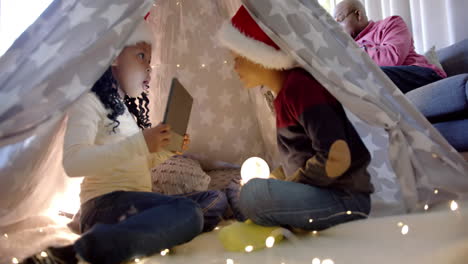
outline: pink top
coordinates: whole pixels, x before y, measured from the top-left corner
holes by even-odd
[[[429,63],[425,57],[417,53],[414,48],[413,39],[409,30],[406,24],[402,18],[398,16],[392,16],[378,22],[370,21],[369,24],[355,39],[359,46],[363,48],[374,61],[374,62],[380,66],[393,66],[412,65],[422,67],[430,68],[443,78],[447,78],[447,74],[441,69],[434,65]]]

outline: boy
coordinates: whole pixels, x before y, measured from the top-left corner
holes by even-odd
[[[240,196],[241,211],[256,224],[267,226],[282,226],[307,230],[322,230],[338,224],[367,217],[370,210],[370,194],[373,190],[369,174],[366,169],[370,161],[370,154],[347,117],[341,104],[317,81],[308,72],[301,68],[295,68],[295,62],[272,41],[262,30],[242,5],[231,21],[221,28],[219,35],[221,43],[233,52],[235,64],[234,68],[247,89],[263,85],[267,86],[276,96],[274,103],[276,114],[278,145],[286,180],[282,181],[273,179],[253,179],[243,186]]]

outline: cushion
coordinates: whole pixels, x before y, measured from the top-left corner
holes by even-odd
[[[421,87],[407,93],[406,96],[425,117],[432,118],[443,116],[447,116],[448,119],[451,114],[456,114],[462,112],[466,112],[468,109],[468,74],[459,74]]]
[[[444,69],[448,76],[452,76],[463,73],[468,73],[468,38],[448,47],[438,50],[437,53],[439,59]]]
[[[153,192],[157,192],[162,194],[171,195],[188,193],[198,191],[206,191],[210,182],[210,176],[203,171],[198,161],[179,155],[177,155],[170,158],[164,162],[152,169],[152,180],[153,184],[152,186]]]
[[[434,65],[441,69],[444,69],[440,62],[436,52],[436,50],[435,46],[432,46],[424,55],[430,64]]]
[[[218,169],[207,171],[207,174],[211,177],[211,181],[209,185],[209,189],[212,190],[223,190],[233,181],[237,183],[240,183],[241,176],[240,173],[240,168],[228,168],[224,169]]]

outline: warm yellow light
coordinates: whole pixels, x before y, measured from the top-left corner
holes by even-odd
[[[270,172],[270,170],[268,164],[262,159],[258,157],[251,157],[244,162],[241,168],[241,172],[242,184],[246,183],[250,180],[254,178],[261,178],[265,179],[269,178]]]
[[[399,226],[397,227],[402,227],[404,224],[401,222],[400,221],[397,225]]]
[[[321,264],[321,262],[319,258],[315,258],[312,260],[312,264]]]
[[[227,64],[227,61],[225,59],[224,64]]]
[[[408,225],[404,225],[401,230],[401,233],[404,235],[408,234],[409,230],[409,229]]]
[[[226,259],[226,264],[234,264],[234,261],[231,259]]]
[[[428,211],[427,210],[429,209],[429,205],[427,203],[424,207],[424,210]]]
[[[245,247],[245,251],[248,252],[252,252],[253,250],[253,246],[249,245]]]
[[[16,264],[20,263],[19,262],[17,258],[12,258],[12,263]]]
[[[179,68],[180,66],[180,64],[177,64],[176,67]]]
[[[317,235],[318,233],[319,232],[314,230],[312,233],[313,235]]]
[[[205,67],[206,65],[205,64],[201,64],[201,67]]]
[[[45,252],[43,250],[40,254],[40,256],[45,258],[46,257],[49,255]]]
[[[267,247],[269,248],[273,247],[275,242],[275,238],[271,236],[270,236],[266,239],[266,243],[265,241]]]
[[[437,189],[435,189],[434,192],[434,194],[438,194],[439,190]]]
[[[40,230],[39,228],[39,232],[42,233],[43,231],[42,227]]]
[[[167,255],[168,252],[169,254],[169,249],[164,249],[166,250],[161,251],[161,256],[163,256]]]
[[[312,223],[313,221],[313,219],[309,219],[309,223]]]
[[[329,259],[326,259],[322,261],[322,264],[334,264],[333,260]]]
[[[347,215],[351,215],[353,213],[351,211],[347,211],[346,213]]]
[[[8,234],[5,233],[4,236],[6,238],[8,238]]]
[[[456,211],[458,209],[458,205],[456,201],[452,201],[450,205],[450,207],[452,211]]]
[[[137,258],[133,261],[136,263],[139,263],[140,261],[141,260]]]
[[[216,230],[217,230],[221,229],[218,227],[213,228]]]

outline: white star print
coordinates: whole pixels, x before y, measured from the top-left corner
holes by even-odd
[[[220,151],[221,149],[222,142],[219,138],[218,136],[214,136],[208,143],[208,146],[211,152],[213,152]]]
[[[208,89],[206,86],[202,86],[196,85],[198,86],[195,86],[194,98],[200,105],[204,105],[204,104],[208,99]]]
[[[34,62],[37,66],[40,66],[54,57],[58,54],[58,50],[62,47],[62,42],[59,42],[52,45],[46,44],[48,43],[42,42],[38,50],[35,50],[31,56],[30,55],[30,60]]]
[[[81,23],[85,20],[87,19],[89,21],[91,17],[97,10],[98,9],[85,7],[81,2],[78,2],[73,11],[69,13],[67,17],[69,18],[70,24],[70,28],[72,28]]]
[[[227,89],[223,89],[223,93],[218,97],[220,105],[224,108],[230,106],[231,106],[232,102],[231,104],[232,99],[232,95]]]
[[[72,79],[71,83],[70,83],[59,88],[57,89],[60,91],[65,94],[65,98],[70,101],[75,100],[85,89],[86,88],[82,85],[81,81],[77,75],[75,75]]]
[[[221,76],[223,80],[232,79],[234,74],[233,68],[232,67],[229,63],[225,63],[223,62],[222,66],[218,68],[218,72]]]
[[[212,110],[208,107],[201,111],[200,112],[200,117],[201,115],[200,122],[203,125],[209,126],[212,125],[215,118],[215,115]]]
[[[118,18],[122,16],[126,9],[126,4],[122,4],[120,5],[116,4],[112,4],[106,8],[104,12],[102,12],[99,16],[108,20],[109,21],[112,19]]]
[[[234,126],[232,117],[227,117],[229,116],[225,117],[221,124],[221,126],[224,130],[226,134],[227,133],[231,131],[233,128],[234,130]]]
[[[198,56],[199,65],[200,65],[204,64],[206,68],[207,67],[211,67],[209,66],[214,62],[213,55],[208,54],[208,52],[206,51],[200,56]]]
[[[186,68],[183,69],[178,71],[177,74],[180,80],[181,79],[184,83],[188,84],[192,83],[195,76],[195,75],[190,69]]]

